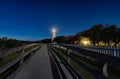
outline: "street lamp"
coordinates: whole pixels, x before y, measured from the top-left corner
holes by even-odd
[[[52,31],[52,41],[53,43],[55,36],[56,38],[56,33],[57,29],[56,28],[52,28],[51,33]]]

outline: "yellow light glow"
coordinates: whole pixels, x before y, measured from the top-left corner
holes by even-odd
[[[56,28],[52,28],[51,31],[55,33],[57,30]]]
[[[56,29],[52,29],[52,32],[56,32]]]
[[[82,45],[90,45],[90,39],[85,37],[81,37],[80,42]]]
[[[84,46],[85,45],[89,44],[89,41],[85,41],[87,40],[83,41]]]

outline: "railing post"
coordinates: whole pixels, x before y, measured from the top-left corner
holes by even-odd
[[[108,63],[99,61],[100,65],[99,63],[99,72],[100,72],[107,77],[108,75]]]
[[[116,57],[116,52],[115,47],[113,47],[114,53],[113,51],[114,55],[112,56]]]
[[[110,49],[111,47],[109,45],[108,50],[108,55],[110,55]]]
[[[114,50],[112,45],[111,48],[111,56],[114,56]]]
[[[68,55],[70,55],[70,52],[68,48],[67,49],[67,62],[70,63],[70,60]]]
[[[34,54],[35,50],[33,50],[34,46],[33,48],[33,45],[32,48],[33,51],[31,53],[31,58],[33,54]]]
[[[22,49],[20,57],[20,67],[24,66],[23,65],[24,59],[23,60],[24,49]]]
[[[119,45],[118,50],[119,56],[118,56],[120,59],[120,47]]]
[[[103,73],[107,78],[108,74],[108,63],[104,63],[103,68]]]

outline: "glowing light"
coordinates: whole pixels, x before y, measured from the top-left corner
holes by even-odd
[[[90,45],[90,39],[85,37],[82,37],[80,41],[81,44],[84,45]]]
[[[54,39],[56,36],[57,29],[56,28],[52,28],[51,30],[52,34],[52,41],[53,43]]]
[[[56,32],[56,29],[54,28],[53,27],[52,32]]]
[[[85,41],[87,40],[83,41],[84,46],[85,45],[89,44],[89,41]]]

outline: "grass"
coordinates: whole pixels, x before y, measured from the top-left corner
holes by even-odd
[[[19,52],[21,51],[16,51],[18,52],[15,52],[1,59],[0,63],[0,67],[8,63],[18,57],[19,57],[21,53]],[[37,46],[39,45],[34,45],[33,47],[31,46],[27,48],[24,49],[24,51],[25,53],[32,49],[32,48]]]
[[[87,58],[87,57],[80,54],[75,53],[71,53],[71,55],[80,59],[82,63],[86,64],[86,65],[95,70],[99,71],[99,67],[100,63],[96,60],[91,58]]]
[[[20,56],[21,52],[20,54],[20,50],[19,52],[15,52],[7,56],[0,61],[0,67],[10,62],[16,58]],[[2,74],[0,74],[0,79],[6,79],[8,75],[9,75],[17,69],[19,67],[16,65],[10,69],[6,72]],[[33,46],[31,46],[23,50],[26,52],[30,50],[34,47],[38,46],[39,45],[36,45],[32,47]]]
[[[103,72],[100,70],[101,64],[102,63],[97,60],[83,55],[73,52],[70,53],[70,54],[75,57],[79,59],[80,59],[81,62],[85,64],[91,68],[100,72]],[[108,77],[112,79],[120,79],[120,74],[119,76],[120,72],[120,67],[116,67],[112,66],[109,64],[108,65]],[[81,67],[75,62],[72,60],[70,60],[71,67],[72,65],[74,69],[75,68],[85,79],[95,79],[93,78],[92,78],[91,74],[90,76],[88,75],[89,73]],[[56,50],[60,52],[58,48],[57,47],[58,50]],[[63,57],[65,58],[64,55]]]
[[[29,47],[25,49],[24,48],[24,52],[27,52],[33,48],[38,47],[36,46],[40,46],[38,45],[39,44],[35,45]]]
[[[66,55],[62,53],[58,50],[54,48],[52,49],[64,58],[62,59],[65,59],[67,62],[67,56]]]
[[[86,58],[85,56],[79,54],[73,53],[72,54],[72,55],[80,59],[83,63],[87,65],[91,68],[95,70],[100,71],[99,67],[102,65],[100,65],[101,63],[96,60],[90,58]],[[119,76],[120,70],[120,66],[119,68],[112,66],[109,64],[108,67],[108,76],[112,79],[120,79],[120,74]]]
[[[115,66],[108,65],[108,71],[109,73],[108,74],[110,78],[115,79],[120,79],[120,74],[119,76],[120,72],[120,66],[119,68],[117,67],[113,67]]]
[[[88,72],[80,66],[78,65],[80,64],[78,64],[72,60],[70,60],[70,65],[76,70],[77,70],[78,73],[85,79],[95,79],[94,76],[93,76]]]
[[[7,56],[0,61],[0,67],[6,64],[19,56],[20,56],[20,53],[19,52],[15,52]]]
[[[25,49],[24,50],[25,53],[32,49],[32,46],[29,47]]]

